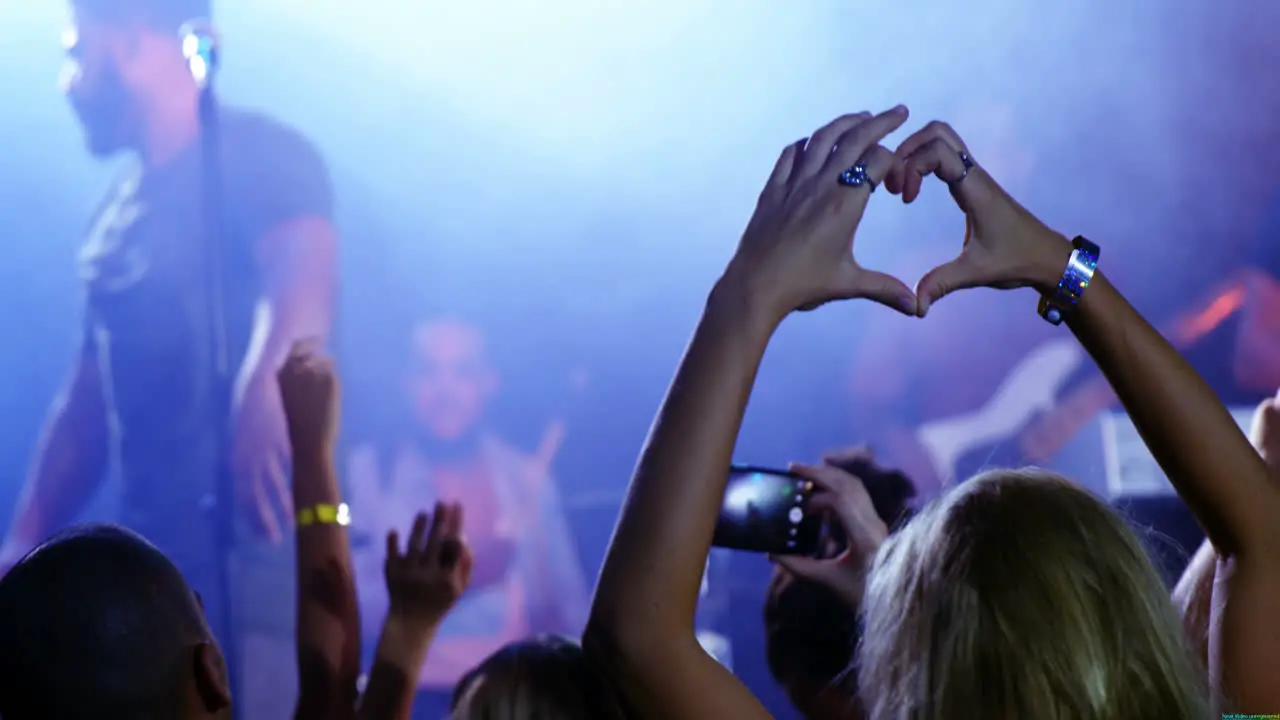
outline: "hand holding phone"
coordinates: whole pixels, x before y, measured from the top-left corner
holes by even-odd
[[[820,550],[823,524],[820,513],[809,513],[807,506],[814,489],[813,483],[800,475],[787,471],[734,465],[730,470],[726,492],[713,539],[713,546],[762,553],[785,555],[816,556]]]

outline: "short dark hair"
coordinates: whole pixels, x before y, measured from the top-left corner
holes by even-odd
[[[20,561],[0,582],[0,715],[7,720],[50,717],[66,719],[163,717],[181,706],[181,672],[192,672],[194,661],[185,657],[195,643],[212,641],[197,599],[171,560],[140,536],[116,525],[91,525],[74,528],[51,538]]]
[[[830,684],[840,678],[853,658],[859,637],[856,613],[848,608],[841,599],[825,586],[787,573],[779,568],[774,574],[768,592],[764,609],[766,636],[766,658],[770,672],[779,683],[787,684],[799,680],[816,689]]]
[[[891,531],[901,527],[912,515],[911,502],[917,495],[915,484],[904,474],[897,469],[887,469],[877,465],[871,456],[855,455],[847,458],[828,459],[827,463],[859,478],[868,492],[877,514]]]
[[[189,21],[202,18],[212,20],[212,0],[72,0],[77,11],[94,20],[114,25],[133,23],[158,32],[177,34],[182,25]]]
[[[829,588],[778,570],[771,581],[764,609],[767,661],[772,674],[780,683],[799,678],[815,687],[826,686],[838,680],[844,685],[847,680],[852,693],[857,673],[851,666],[860,636],[859,613],[849,608]],[[892,531],[902,526],[912,515],[910,503],[916,494],[915,486],[902,472],[878,467],[870,455],[852,455],[847,457],[828,459],[827,463],[858,477],[864,484],[878,515]],[[843,542],[842,533],[833,533],[838,544]]]

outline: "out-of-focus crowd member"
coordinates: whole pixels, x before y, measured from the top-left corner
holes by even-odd
[[[384,451],[372,446],[355,448],[350,459],[349,488],[356,515],[358,584],[365,632],[374,636],[389,607],[382,580],[381,544],[369,540],[410,524],[416,511],[441,500],[462,505],[467,513],[467,540],[475,559],[469,587],[439,628],[417,681],[421,692],[414,709],[422,718],[447,714],[454,684],[467,672],[505,644],[539,633],[579,634],[585,621],[588,589],[555,485],[543,458],[531,458],[498,439],[485,424],[486,411],[501,383],[488,355],[485,337],[478,327],[456,319],[438,318],[420,323],[413,332],[403,387],[410,421]]]
[[[857,667],[850,662],[861,636],[859,600],[852,606],[823,583],[794,574],[781,564],[775,564],[764,608],[766,635],[766,659],[772,676],[783,687],[794,706],[809,720],[828,720],[863,716],[857,701]],[[861,448],[826,456],[824,463],[860,480],[879,519],[886,526],[886,532],[895,530],[911,516],[909,502],[915,495],[914,487],[902,473],[879,467],[868,450]],[[834,557],[844,550],[843,532],[833,533],[832,546],[827,548],[824,557]],[[841,527],[833,522],[830,529],[837,532]]]
[[[463,535],[463,511],[460,505],[437,502],[430,516],[418,513],[402,550],[398,531],[389,531],[385,545],[384,576],[390,601],[359,710],[359,720],[408,720],[412,715],[416,683],[422,664],[441,623],[465,591],[470,581],[473,559]]]
[[[231,718],[231,699],[225,659],[204,617],[201,601],[172,562],[145,539],[122,527],[92,525],[73,527],[47,540],[15,565],[0,581],[0,713],[7,720],[73,720],[165,718]]]
[[[456,720],[475,720],[541,718],[554,718],[558,720],[623,720],[625,716],[616,695],[576,641],[558,636],[540,636],[509,643],[487,658],[459,681],[454,692],[451,719]]]
[[[340,389],[331,360],[321,355],[315,342],[297,345],[278,374],[293,460],[292,506],[296,509],[296,650],[299,692],[295,717],[301,720],[312,718],[351,718],[355,708],[360,667],[360,629],[348,534],[349,513],[340,492],[334,458],[340,412]]]
[[[47,540],[21,559],[0,581],[0,715],[15,720],[101,718],[229,718],[232,709],[226,662],[204,615],[203,602],[173,562],[141,536],[117,526],[91,525],[72,528]],[[330,363],[305,344],[293,352],[278,374],[295,463],[292,496],[299,510],[297,549],[297,652],[300,679],[295,717],[302,720],[352,717],[359,664],[359,628],[342,505],[332,459],[338,410],[338,386]]]

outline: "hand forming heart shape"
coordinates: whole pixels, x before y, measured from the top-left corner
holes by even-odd
[[[907,108],[900,106],[873,117],[869,112],[840,117],[782,152],[724,277],[749,289],[778,321],[791,311],[812,309],[832,300],[863,297],[911,315],[925,316],[933,302],[958,289],[982,286],[1003,289],[1031,286],[1045,292],[1057,284],[1070,252],[1070,243],[1018,204],[978,165],[973,163],[961,138],[946,124],[935,120],[908,138],[892,153],[878,143],[907,120]],[[853,239],[871,193],[879,182],[907,203],[915,201],[928,174],[945,181],[967,221],[964,241],[958,257],[931,270],[918,282],[914,293],[894,276],[862,268],[854,258]]]

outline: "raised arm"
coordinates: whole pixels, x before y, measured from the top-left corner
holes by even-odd
[[[354,713],[360,664],[359,620],[345,515],[333,460],[339,410],[339,388],[331,363],[307,345],[300,345],[281,369],[279,379],[293,453],[293,504],[300,512],[296,530],[298,705],[294,716],[300,720],[351,718]]]
[[[694,614],[702,574],[725,489],[732,452],[761,357],[778,323],[790,312],[840,298],[869,297],[903,310],[915,309],[915,299],[900,281],[859,268],[851,253],[851,242],[872,186],[896,165],[891,154],[876,144],[906,120],[905,107],[873,118],[867,113],[840,118],[782,153],[728,269],[715,286],[643,448],[597,587],[583,645],[610,676],[632,712],[641,717],[751,720],[769,715],[739,680],[702,650],[695,638]]]
[[[95,339],[91,328],[87,328],[70,378],[58,399],[53,403],[37,449],[33,466],[19,501],[0,555],[0,574],[54,532],[69,523],[86,504],[106,475],[109,457],[109,436],[107,410]]]
[[[429,519],[425,512],[417,515],[403,552],[396,532],[389,533],[386,546],[385,573],[390,605],[378,643],[373,664],[357,717],[361,720],[410,720],[416,684],[426,655],[441,623],[468,586],[473,564],[471,552],[463,538],[463,511],[459,505],[438,503]]]
[[[1102,273],[1096,273],[1066,322],[1105,373],[1155,458],[1198,519],[1226,564],[1214,593],[1217,628],[1210,642],[1210,667],[1216,683],[1227,695],[1229,709],[1248,712],[1272,712],[1280,703],[1280,683],[1275,680],[1280,663],[1280,620],[1275,599],[1280,595],[1280,493],[1268,481],[1266,467],[1211,389],[1160,334],[1138,314]],[[967,150],[958,135],[943,123],[933,123],[898,148],[906,166],[904,200],[915,199],[922,176],[933,173],[945,181],[970,222],[961,256],[927,274],[918,287],[922,314],[944,294],[965,287],[1031,287],[1044,294],[1055,289],[1071,254],[1071,245],[1012,200],[979,166],[966,167]]]

